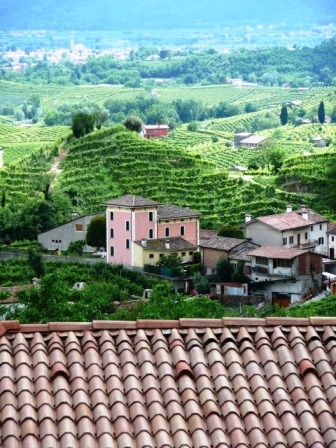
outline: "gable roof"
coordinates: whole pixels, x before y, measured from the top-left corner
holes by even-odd
[[[104,205],[112,205],[124,207],[131,207],[135,208],[139,207],[143,207],[147,206],[154,207],[160,204],[159,202],[144,198],[134,195],[125,195],[120,197],[106,201]]]
[[[265,319],[181,319],[174,321],[143,321],[131,322],[95,321],[91,323],[59,323],[24,325],[14,321],[0,323],[1,349],[0,379],[1,419],[1,447],[6,448],[43,447],[147,448],[151,447],[218,448],[306,448],[335,448],[336,442],[336,318],[307,318],[303,319],[270,317]]]
[[[277,230],[282,231],[297,228],[306,227],[315,223],[309,219],[305,219],[295,211],[291,212],[287,212],[270,215],[259,217],[252,221],[246,223],[246,226],[253,222],[258,221],[263,223]]]

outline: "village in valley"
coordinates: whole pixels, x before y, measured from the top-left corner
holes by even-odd
[[[336,448],[336,13],[334,0],[257,0],[203,0],[88,1],[8,0],[0,3],[0,37],[0,448]]]

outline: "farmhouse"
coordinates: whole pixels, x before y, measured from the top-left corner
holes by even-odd
[[[158,124],[154,125],[145,125],[144,128],[144,137],[148,139],[153,138],[158,138],[169,135],[168,134],[169,126],[167,125],[161,124]]]
[[[208,275],[215,273],[216,265],[220,258],[227,258],[230,262],[232,270],[235,271],[239,261],[244,261],[246,274],[249,274],[251,270],[251,257],[247,256],[247,252],[259,246],[256,244],[250,242],[246,239],[242,239],[223,237],[213,236],[212,238],[206,239],[200,239],[199,245],[203,264],[205,271]]]
[[[324,138],[320,136],[315,136],[317,137],[312,138],[312,140],[311,140],[314,145],[318,147],[324,147],[326,146],[326,142]]]
[[[79,217],[75,214],[73,214],[73,219],[66,223],[44,232],[38,235],[38,243],[44,248],[51,251],[59,249],[63,251],[67,250],[71,242],[85,239],[87,228],[93,218],[103,215],[101,214],[90,214]],[[86,245],[84,248],[84,252],[92,252],[94,249],[90,246]]]
[[[253,133],[247,132],[240,132],[242,133],[238,133],[234,134],[234,146],[235,148],[242,147],[256,148],[261,144],[267,139],[267,137],[254,135]]]
[[[194,252],[198,250],[199,240],[199,220],[200,214],[186,207],[182,208],[171,204],[164,205],[159,202],[132,195],[126,195],[106,202],[107,232],[107,263],[120,263],[126,266],[143,270],[146,263],[154,265],[160,256],[169,253],[180,253],[184,261],[191,260]]]
[[[265,296],[273,304],[277,303],[282,306],[287,306],[304,298],[309,298],[318,293],[322,285],[322,256],[313,252],[295,248],[268,246],[262,246],[249,252],[252,259],[252,271],[251,278],[254,283],[250,285],[251,291],[255,290],[262,291]]]
[[[263,143],[267,140],[267,137],[263,136],[252,135],[244,139],[242,139],[239,143],[239,145],[240,147],[257,148]]]
[[[240,142],[245,139],[253,135],[252,133],[248,132],[241,132],[239,133],[235,133],[234,136],[234,147],[236,148],[240,146]]]
[[[108,321],[50,323],[44,324],[22,324],[18,321],[2,321],[1,326],[2,357],[1,370],[1,444],[2,448],[45,447],[159,447],[163,448],[186,447],[202,448],[209,447],[334,448],[336,437],[335,405],[336,385],[335,377],[336,319],[316,317],[302,319],[271,317],[266,319],[246,318],[155,320],[139,320],[132,322]]]
[[[250,214],[246,215],[244,224],[245,230],[245,236],[253,242],[260,245],[271,245],[280,247],[308,249],[320,254],[328,255],[328,240],[327,235],[328,225],[328,221],[316,212],[303,206],[294,212],[289,204],[285,213],[278,213],[271,215],[264,216],[253,219]]]

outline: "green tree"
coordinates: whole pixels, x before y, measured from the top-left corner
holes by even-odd
[[[210,285],[209,281],[200,273],[198,272],[194,274],[192,278],[192,281],[198,294],[200,294],[200,295],[209,293],[211,288],[210,289]]]
[[[123,124],[129,131],[133,131],[139,133],[140,133],[143,127],[143,123],[141,119],[139,117],[130,115],[132,116],[128,116],[124,121]]]
[[[93,114],[91,114],[83,112],[77,112],[73,115],[72,120],[72,126],[71,126],[73,134],[76,138],[79,138],[87,134],[92,132],[94,130],[95,118]]]
[[[109,118],[109,115],[107,110],[105,109],[103,110],[97,110],[93,113],[95,120],[95,124],[97,129],[100,130],[103,125],[108,122]]]
[[[217,262],[216,265],[216,274],[220,282],[230,282],[231,280],[232,275],[232,271],[229,260],[228,259],[224,257],[220,257]]]
[[[93,218],[88,226],[86,236],[86,243],[92,247],[100,248],[98,247],[106,247],[106,217],[107,216],[104,215]]]
[[[243,261],[238,261],[237,265],[237,269],[232,275],[232,281],[233,281],[241,283],[246,283],[250,281],[249,277],[245,274],[245,262]]]
[[[197,121],[191,121],[187,126],[187,130],[191,132],[195,132],[197,131],[199,126]]]
[[[283,105],[281,109],[280,115],[280,119],[281,123],[283,126],[287,124],[288,122],[288,113],[287,106],[285,105]]]
[[[37,277],[42,277],[45,273],[45,265],[42,258],[42,255],[38,253],[35,249],[31,248],[29,248],[28,253],[28,263],[29,265],[33,270]]]
[[[242,229],[236,226],[233,226],[229,224],[225,224],[217,231],[218,236],[222,237],[235,238],[241,239],[244,238],[244,233]]]
[[[182,273],[183,271],[181,264],[183,260],[182,258],[175,253],[170,253],[167,255],[163,255],[156,264],[161,267],[172,269],[175,269]]]
[[[83,254],[85,244],[86,246],[86,241],[84,240],[76,240],[78,241],[73,241],[69,244],[68,251],[68,252],[72,253],[76,253],[77,255],[82,256]]]
[[[318,108],[317,113],[319,122],[322,124],[325,122],[325,108],[324,103],[325,102],[321,101]]]

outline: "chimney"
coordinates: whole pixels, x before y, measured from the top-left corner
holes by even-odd
[[[167,240],[165,242],[165,249],[168,250],[170,249],[170,242],[171,241]]]
[[[147,247],[147,241],[144,237],[141,242],[142,246],[143,247]]]
[[[288,213],[292,212],[292,205],[287,205],[286,208],[286,212]]]
[[[71,216],[71,220],[74,220],[78,218],[79,217],[78,213],[72,213]]]
[[[308,211],[305,205],[302,205],[301,209],[302,213],[302,217],[306,220],[308,220],[309,216],[308,215]]]
[[[247,223],[251,221],[252,219],[252,215],[250,214],[245,214],[245,223]]]

